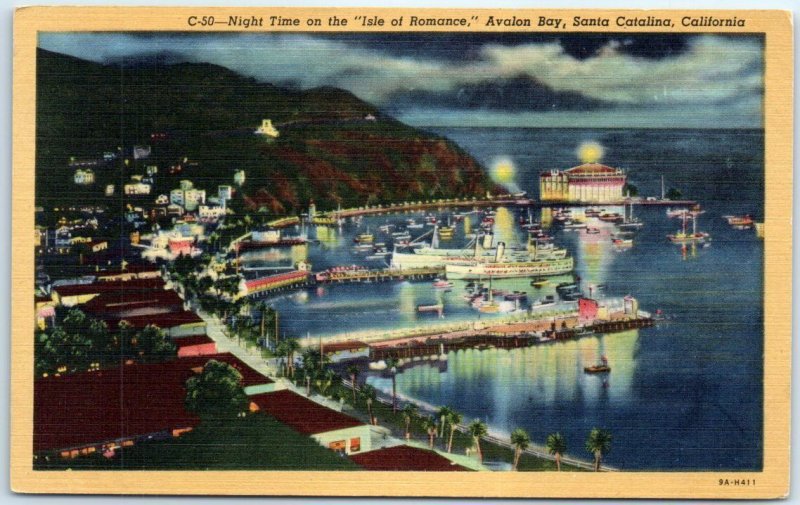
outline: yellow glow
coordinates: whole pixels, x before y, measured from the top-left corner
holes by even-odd
[[[602,145],[596,142],[584,142],[578,146],[577,153],[580,160],[584,163],[596,163],[601,159],[604,153],[604,149]]]
[[[496,160],[492,168],[492,174],[495,181],[501,183],[509,183],[513,182],[516,174],[516,169],[513,163],[513,161],[508,158],[501,158]]]

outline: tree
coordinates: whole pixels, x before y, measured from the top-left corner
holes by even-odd
[[[136,335],[138,354],[148,359],[157,358],[166,358],[176,356],[177,349],[165,332],[155,325],[147,325],[144,329],[140,330]]]
[[[453,410],[446,406],[442,406],[438,411],[437,415],[440,420],[439,431],[438,437],[444,437],[444,432],[445,426],[449,417]]]
[[[91,341],[81,333],[71,333],[62,327],[57,327],[48,332],[38,332],[35,344],[35,367],[38,375],[60,372],[66,372],[76,370],[84,370],[88,366],[91,347]]]
[[[437,423],[436,419],[432,416],[426,417],[423,421],[423,427],[426,431],[428,435],[429,439],[429,448],[432,449],[434,448],[434,439],[437,434]]]
[[[308,371],[318,372],[322,372],[330,362],[330,358],[325,354],[320,352],[319,348],[312,347],[308,347],[303,350],[302,356],[303,364],[303,368]]]
[[[361,388],[361,394],[365,399],[366,406],[367,406],[370,424],[374,424],[374,417],[372,411],[372,403],[376,400],[377,396],[377,392],[375,388],[368,384],[364,384]]]
[[[454,410],[450,410],[447,416],[447,421],[450,427],[450,433],[447,448],[447,452],[450,453],[452,452],[452,446],[454,434],[458,426],[462,421],[462,417],[459,413]]]
[[[255,307],[259,312],[260,318],[260,337],[265,340],[266,332],[266,326],[268,321],[274,321],[274,311],[267,302],[262,300],[257,303]]]
[[[549,453],[555,456],[555,460],[557,468],[557,471],[560,471],[561,459],[562,455],[567,451],[567,445],[563,436],[559,433],[551,433],[546,440],[546,447]]]
[[[527,432],[521,428],[516,428],[511,435],[510,440],[515,449],[512,470],[516,471],[523,451],[529,447],[530,443],[530,438]]]
[[[479,461],[483,462],[483,456],[480,444],[480,439],[488,433],[488,429],[486,424],[478,419],[476,419],[469,425],[468,430],[471,435],[472,436],[478,453]]]
[[[288,338],[281,343],[285,345],[287,356],[287,363],[289,371],[290,377],[294,377],[295,363],[294,358],[296,353],[302,348],[299,342],[296,338]]]
[[[388,357],[385,361],[386,365],[391,377],[392,381],[392,412],[395,413],[397,412],[396,394],[396,381],[397,367],[399,362],[396,358],[392,357]]]
[[[586,450],[594,455],[595,463],[595,471],[599,471],[600,469],[602,457],[610,451],[612,438],[611,434],[606,430],[598,428],[593,428],[588,437],[585,446]]]
[[[681,191],[676,188],[670,188],[666,193],[665,197],[669,200],[680,200],[683,196]]]
[[[359,369],[356,365],[352,364],[347,367],[346,371],[350,377],[351,382],[351,386],[353,397],[353,405],[356,406],[356,385],[357,377],[359,373]]]
[[[235,368],[226,363],[215,360],[209,360],[205,365],[201,373],[188,379],[186,383],[187,393],[185,403],[187,410],[198,415],[203,422],[219,422],[237,417],[247,409],[247,397],[241,384],[242,376]]]
[[[406,440],[410,440],[411,436],[411,429],[410,431],[411,421],[418,415],[418,409],[416,405],[412,403],[407,403],[402,410],[402,414],[405,422],[405,436]]]
[[[637,186],[634,185],[626,182],[624,186],[623,187],[622,192],[623,196],[628,196],[633,197],[638,196],[638,190]]]

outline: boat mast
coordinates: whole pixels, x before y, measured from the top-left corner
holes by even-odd
[[[664,177],[662,174],[661,179],[661,200],[664,200],[665,196]]]

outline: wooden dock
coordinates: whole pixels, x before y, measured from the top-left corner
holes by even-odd
[[[350,283],[371,282],[380,282],[404,280],[419,280],[432,279],[445,273],[444,267],[424,267],[422,268],[394,269],[359,269],[321,272],[313,275],[317,283],[322,284]]]

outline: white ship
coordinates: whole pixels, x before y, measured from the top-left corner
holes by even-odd
[[[448,279],[479,279],[487,276],[491,278],[535,277],[566,274],[574,270],[574,260],[571,256],[559,259],[538,259],[518,260],[504,256],[504,245],[501,241],[497,248],[497,253],[494,261],[479,261],[474,259],[470,260],[449,262],[445,263],[445,271]]]

